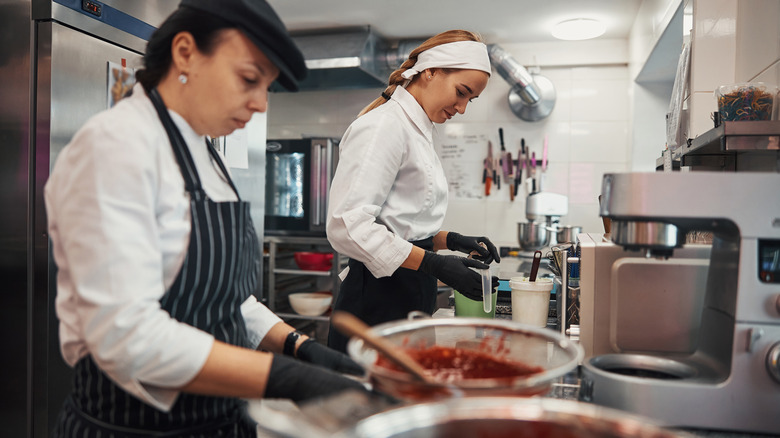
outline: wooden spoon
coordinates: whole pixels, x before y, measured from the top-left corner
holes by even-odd
[[[331,322],[339,331],[348,336],[353,336],[363,340],[367,344],[375,349],[401,368],[408,372],[417,379],[426,383],[434,383],[429,377],[425,375],[425,369],[399,347],[392,344],[388,341],[374,334],[369,326],[353,315],[347,312],[341,311],[335,311],[331,317]]]

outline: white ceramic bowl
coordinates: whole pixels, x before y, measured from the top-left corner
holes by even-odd
[[[332,303],[333,297],[330,293],[317,292],[307,293],[293,293],[288,296],[290,304],[295,312],[301,315],[310,316],[317,316],[321,315],[327,311]]]

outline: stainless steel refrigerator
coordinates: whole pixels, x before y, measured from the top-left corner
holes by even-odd
[[[47,437],[71,383],[71,371],[61,358],[57,335],[57,321],[54,313],[55,271],[50,252],[43,198],[43,188],[58,154],[78,128],[92,115],[109,107],[110,63],[140,68],[140,59],[151,31],[177,6],[179,0],[0,0],[0,149],[0,292],[0,357],[0,387],[4,388],[0,401],[0,435],[11,437]]]

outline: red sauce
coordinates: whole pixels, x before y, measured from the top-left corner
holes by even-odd
[[[467,349],[437,346],[433,346],[421,349],[404,348],[405,352],[422,365],[434,380],[445,383],[452,383],[468,379],[503,379],[512,380],[521,377],[542,372],[543,368],[524,364],[481,351]],[[401,371],[396,365],[390,362],[382,356],[378,356],[377,365],[391,369]]]
[[[432,430],[422,430],[430,436],[453,437],[500,438],[562,438],[605,437],[616,438],[621,436],[616,430],[613,434],[611,430],[600,430],[595,426],[589,426],[585,417],[583,425],[576,425],[560,424],[538,420],[484,419],[456,420],[438,425]]]

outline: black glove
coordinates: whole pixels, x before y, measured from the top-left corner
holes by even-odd
[[[481,275],[469,268],[488,269],[489,266],[477,260],[451,255],[439,255],[430,251],[426,251],[418,270],[425,273],[432,275],[453,288],[470,299],[482,301],[482,292]],[[498,278],[494,276],[492,279],[492,285],[494,289],[498,286]]]
[[[301,360],[317,365],[325,367],[338,372],[360,376],[364,375],[365,372],[363,368],[355,362],[348,356],[340,352],[325,346],[312,339],[307,339],[298,348],[296,355]]]
[[[264,396],[268,398],[285,398],[298,402],[331,395],[347,390],[356,390],[368,393],[366,389],[360,382],[324,368],[312,365],[274,353]]]
[[[494,244],[486,237],[482,237],[464,236],[458,233],[450,231],[447,235],[446,240],[446,245],[449,250],[463,252],[467,254],[476,251],[478,254],[472,257],[489,265],[494,260],[500,262],[499,254]],[[484,243],[487,248],[483,247],[480,243]]]

